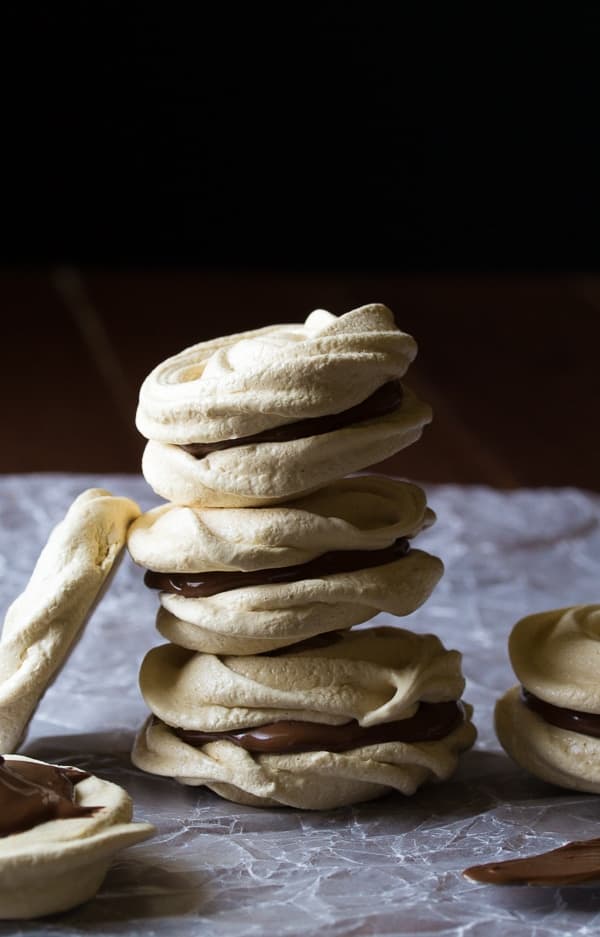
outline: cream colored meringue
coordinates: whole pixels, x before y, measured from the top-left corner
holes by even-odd
[[[535,776],[550,783],[566,788],[600,794],[600,739],[554,726],[526,706],[521,699],[519,686],[515,686],[497,702],[495,712],[495,723],[498,739],[507,753],[515,762]]]
[[[412,537],[433,522],[434,514],[427,509],[425,493],[418,486],[390,478],[374,475],[343,479],[301,499],[275,507],[234,509],[192,508],[166,504],[140,516],[131,526],[128,533],[128,547],[134,561],[143,567],[161,572],[250,571],[302,564],[327,552],[345,550],[380,550],[390,546],[400,537]]]
[[[509,652],[513,668],[522,685],[536,696],[556,706],[600,714],[600,605],[579,605],[531,615],[519,621],[513,628],[509,641]]]
[[[320,435],[286,441],[245,445],[213,452],[201,459],[197,459],[180,447],[151,440],[145,447],[142,462],[142,471],[146,480],[158,495],[177,504],[207,507],[246,507],[272,504],[296,498],[385,459],[413,443],[421,436],[423,428],[431,419],[431,409],[405,388],[403,403],[399,409],[390,414]]]
[[[156,647],[145,656],[140,672],[140,687],[145,700],[152,712],[169,725],[182,728],[216,731],[259,725],[274,721],[293,719],[337,725],[356,719],[363,727],[413,716],[420,701],[433,702],[459,699],[465,685],[461,672],[461,655],[456,651],[447,651],[435,635],[418,635],[402,629],[379,627],[345,633],[328,646],[284,652],[275,656],[218,656],[191,652],[171,644]]]
[[[172,777],[185,785],[205,785],[219,795],[238,803],[265,807],[282,805],[303,809],[329,809],[376,798],[395,790],[409,796],[424,782],[446,780],[456,769],[459,753],[473,745],[476,733],[470,720],[471,708],[465,703],[466,721],[441,740],[412,744],[393,742],[361,747],[343,753],[315,752],[282,755],[250,753],[228,741],[213,742],[196,749],[180,739],[164,724],[151,718],[143,726],[136,739],[132,759],[139,768],[152,773]]]
[[[304,324],[275,325],[197,344],[159,364],[142,383],[136,421],[139,431],[149,439],[176,444],[216,441],[250,435],[278,425],[346,410],[367,398],[381,385],[404,374],[416,354],[416,341],[396,327],[392,313],[382,304],[370,304],[338,317],[322,309],[311,313]]]
[[[428,598],[443,573],[443,565],[438,558],[418,550],[411,550],[407,555],[396,561],[377,567],[283,584],[268,584],[236,589],[204,598],[188,598],[164,592],[160,594],[161,607],[157,617],[157,628],[165,638],[184,647],[213,654],[256,654],[288,645],[320,633],[349,628],[369,619],[382,610],[400,616],[411,614]]]
[[[75,786],[76,802],[82,806],[97,806],[102,808],[91,816],[47,821],[29,830],[0,838],[0,918],[9,919],[29,918],[60,912],[79,904],[96,894],[115,855],[119,850],[147,838],[153,834],[155,828],[149,823],[131,823],[132,803],[126,791],[114,784],[90,775]],[[20,755],[19,760],[36,761]],[[12,756],[5,756],[8,766]]]
[[[140,513],[138,506],[128,498],[114,497],[104,489],[88,489],[74,501],[62,522],[53,530],[39,558],[26,589],[8,609],[0,642],[0,752],[15,751],[40,698],[67,656],[124,546],[128,526]]]

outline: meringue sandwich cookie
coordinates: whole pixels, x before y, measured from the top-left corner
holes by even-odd
[[[23,737],[28,723],[43,693],[67,657],[124,547],[128,525],[140,514],[138,506],[128,498],[114,497],[104,489],[88,489],[74,501],[63,520],[53,530],[39,558],[26,589],[8,609],[0,642],[0,751],[15,751]]]
[[[121,849],[152,836],[154,829],[149,823],[131,823],[132,801],[122,788],[73,768],[52,765],[22,756],[5,756],[0,763],[0,919],[30,918],[67,910],[95,895],[115,854]]]
[[[375,628],[329,636],[331,642],[323,645],[323,635],[314,646],[300,645],[272,655],[221,658],[168,645],[153,649],[146,657],[140,673],[141,690],[153,714],[138,734],[132,757],[137,767],[193,785],[204,785],[234,802],[261,806],[284,805],[308,809],[323,809],[375,798],[395,789],[410,795],[426,780],[449,778],[456,766],[458,754],[472,745],[475,738],[470,706],[458,702],[464,686],[458,652],[445,650],[437,638],[393,628]]]
[[[344,479],[303,498],[279,507],[249,509],[196,509],[165,505],[141,516],[130,528],[127,545],[136,563],[148,567],[147,584],[163,589],[157,625],[161,634],[176,644],[210,653],[253,654],[295,643],[319,633],[352,627],[383,610],[398,615],[410,614],[427,599],[444,570],[440,560],[422,551],[409,550],[408,539],[435,521],[423,491],[417,486],[379,475]]]
[[[416,342],[396,327],[391,312],[385,307],[371,304],[338,318],[320,309],[310,315],[303,326],[274,326],[196,345],[158,366],[142,385],[137,417],[138,430],[149,439],[142,461],[143,475],[154,490],[167,500],[180,504],[222,507],[249,506],[282,502],[316,489],[340,477],[384,459],[417,440],[431,417],[431,409],[398,383],[416,354]]]
[[[146,438],[172,444],[209,443],[249,436],[285,424],[345,411],[362,402],[386,383],[402,377],[416,355],[417,347],[413,338],[397,329],[391,311],[381,304],[370,304],[338,317],[324,310],[314,310],[303,324],[274,325],[197,344],[162,362],[148,375],[141,387],[136,422],[139,430]]]
[[[497,735],[503,747],[516,762],[535,776],[565,788],[600,793],[600,633],[600,605],[580,605],[531,615],[516,623],[509,640],[509,653],[513,667],[521,685],[513,687],[497,702],[495,717]]]
[[[203,598],[190,598],[165,592],[161,592],[161,605],[157,617],[157,628],[164,637],[182,646],[211,653],[253,654],[280,648],[321,633],[350,628],[369,619],[382,610],[400,616],[409,615],[426,600],[441,577],[443,569],[441,560],[420,550],[410,549],[408,553],[383,565],[292,582],[268,584],[236,589]]]

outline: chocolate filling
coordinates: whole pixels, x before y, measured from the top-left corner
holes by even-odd
[[[555,886],[570,885],[600,878],[600,839],[591,839],[586,841],[575,841],[553,850],[528,857],[484,864],[467,868],[462,874],[478,882],[489,884],[516,884],[520,883]]]
[[[464,718],[464,710],[459,700],[435,703],[421,702],[415,715],[409,718],[362,728],[356,720],[340,725],[332,725],[291,720],[271,723],[265,725],[221,732],[206,732],[173,728],[174,732],[190,746],[200,747],[209,742],[224,740],[255,753],[283,754],[316,751],[342,752],[363,746],[394,742],[414,743],[438,740],[448,735]]]
[[[343,640],[345,635],[344,631],[329,631],[331,632],[320,633],[293,643],[261,653],[261,657],[275,657],[304,652],[308,650],[318,649],[331,646]]]
[[[215,571],[196,573],[160,573],[149,570],[145,574],[144,581],[147,587],[188,597],[208,597],[222,592],[250,586],[275,583],[284,583],[317,578],[338,573],[349,572],[387,564],[407,555],[410,546],[407,538],[400,538],[388,548],[380,550],[334,551],[326,553],[308,562],[291,566],[245,572]]]
[[[530,709],[538,714],[545,721],[560,728],[594,737],[600,739],[600,715],[556,706],[540,699],[522,687],[521,692],[522,702]]]
[[[400,381],[394,380],[383,385],[362,402],[340,413],[309,418],[267,429],[258,433],[237,438],[205,443],[192,443],[179,446],[197,459],[201,459],[212,452],[230,448],[260,443],[279,442],[325,434],[349,425],[380,417],[392,412],[400,407],[403,397],[403,390]]]
[[[86,772],[70,767],[63,767],[20,760],[7,761],[0,755],[0,837],[21,832],[53,819],[76,817],[89,817],[97,811],[100,807],[81,807],[74,802],[75,795],[74,786],[89,776]]]

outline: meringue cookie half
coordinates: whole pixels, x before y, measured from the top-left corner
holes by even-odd
[[[460,654],[456,651],[447,651],[435,635],[418,635],[402,629],[380,627],[344,633],[331,638],[331,643],[305,649],[289,649],[274,656],[218,656],[191,652],[171,644],[155,647],[145,657],[140,672],[140,687],[145,700],[152,712],[169,725],[186,729],[221,731],[290,719],[337,725],[356,719],[362,727],[413,716],[420,703],[459,699],[464,687]]]
[[[279,425],[347,410],[364,400],[381,385],[404,374],[417,352],[415,340],[397,328],[391,311],[381,304],[370,304],[338,317],[324,310],[315,310],[303,324],[276,325],[215,339],[192,346],[158,365],[142,383],[136,421],[139,430],[146,438],[173,444],[217,441],[251,435]]]
[[[425,492],[416,485],[387,477],[374,475],[342,479],[300,499],[273,507],[234,509],[194,508],[165,504],[142,515],[129,527],[127,545],[133,560],[145,568],[159,572],[250,571],[305,563],[329,551],[348,550],[378,550],[390,546],[400,537],[411,537],[434,522],[434,514],[427,508]]]
[[[285,754],[248,752],[229,740],[211,741],[196,747],[178,736],[177,728],[218,732],[291,720],[343,727],[353,720],[366,727],[413,717],[423,702],[458,701],[464,686],[458,652],[446,650],[434,635],[418,635],[395,628],[375,628],[341,635],[330,645],[287,651],[274,657],[223,657],[193,654],[168,644],[148,653],[139,676],[142,692],[155,715],[148,719],[136,738],[132,758],[138,768],[175,778],[183,784],[202,785],[235,802],[260,806],[284,805],[308,809],[325,809],[375,798],[395,789],[410,795],[425,781],[447,779],[455,769],[459,752],[473,745],[475,734],[469,705],[447,735],[435,740],[410,742],[392,741],[360,746],[344,751],[303,751]]]
[[[498,738],[507,754],[525,770],[544,781],[564,788],[600,794],[600,738],[566,730],[551,724],[527,707],[522,700],[520,686],[514,686],[498,701],[495,710],[495,727]]]
[[[598,668],[600,664],[600,605],[580,605],[531,615],[516,623],[509,640],[509,651],[513,667],[521,683],[507,692],[495,705],[496,734],[507,753],[521,766],[539,778],[566,788],[600,793],[600,691],[598,687]]]
[[[0,837],[0,918],[9,919],[31,918],[64,911],[89,899],[97,892],[115,855],[121,849],[153,835],[154,827],[147,823],[131,823],[132,803],[126,792],[118,786],[90,775],[75,786],[76,803],[83,807],[98,808],[91,816],[48,820],[22,832]],[[10,767],[11,761],[24,761],[34,764],[45,764],[22,756],[6,756],[6,764]]]
[[[431,408],[418,400],[407,388],[401,407],[393,413],[320,435],[278,442],[263,442],[213,452],[199,460],[178,446],[150,440],[145,447],[141,466],[144,478],[158,495],[177,504],[207,507],[244,507],[266,505],[293,499],[322,487],[346,475],[383,460],[415,442],[421,436],[424,426],[431,421]]]
[[[556,706],[600,714],[600,605],[580,605],[535,614],[522,619],[514,626],[509,639],[509,654],[513,668],[521,684],[538,697]]]
[[[15,751],[25,732],[27,725],[42,695],[66,658],[118,559],[125,543],[128,525],[140,514],[138,506],[128,498],[114,497],[104,489],[88,489],[74,501],[63,520],[52,532],[39,558],[26,589],[8,608],[0,641],[0,751]]]

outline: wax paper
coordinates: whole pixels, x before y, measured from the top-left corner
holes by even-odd
[[[563,790],[538,781],[513,764],[500,748],[493,731],[493,703],[514,681],[506,651],[508,633],[518,618],[535,611],[600,600],[600,496],[574,489],[495,491],[484,487],[429,486],[429,500],[438,517],[436,525],[418,538],[417,545],[442,557],[447,572],[426,605],[406,619],[381,614],[375,621],[438,634],[446,646],[461,650],[467,683],[465,698],[474,705],[479,740],[450,782],[425,787],[409,798],[396,794],[361,805],[323,812],[240,807],[200,788],[185,788],[170,780],[142,774],[128,760],[133,737],[147,711],[136,680],[144,653],[163,640],[154,628],[158,594],[143,587],[143,572],[126,556],[69,660],[41,702],[21,751],[35,757],[79,766],[124,786],[135,800],[135,817],[155,824],[155,837],[118,854],[97,897],[72,911],[41,921],[0,923],[0,935],[200,935],[303,937],[422,935],[488,937],[523,934],[547,937],[594,933],[600,930],[600,886],[557,888],[479,885],[464,878],[461,871],[469,865],[553,848],[571,839],[600,835],[600,798]],[[141,477],[53,475],[0,476],[0,615],[23,588],[50,530],[80,491],[96,485],[136,499],[145,510],[158,502]]]

